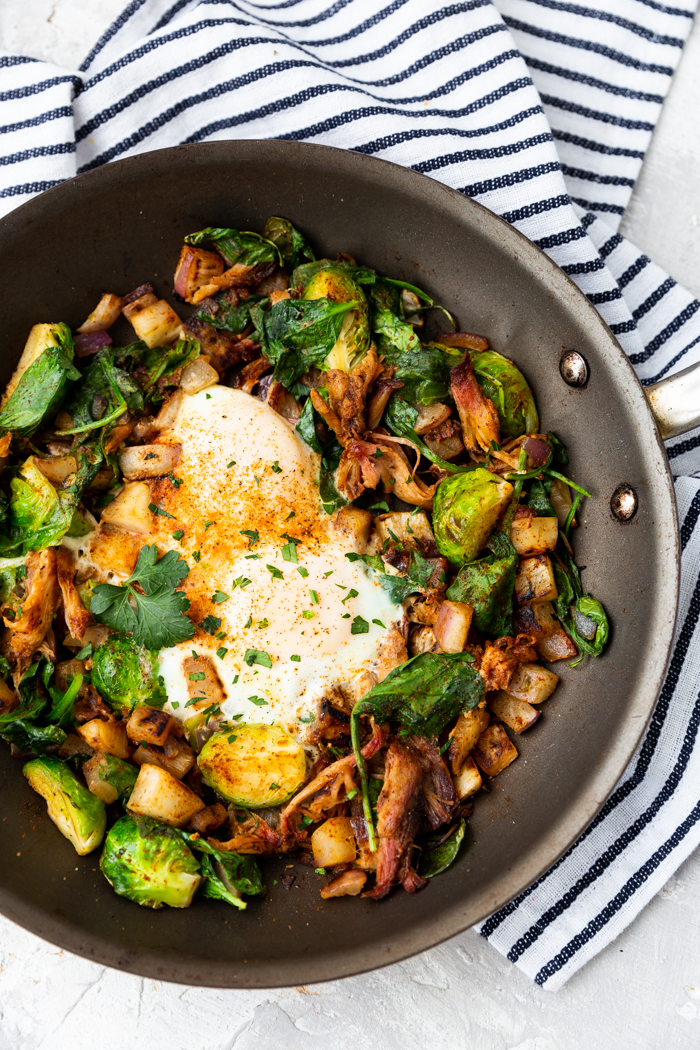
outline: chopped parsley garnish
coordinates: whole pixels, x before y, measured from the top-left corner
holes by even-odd
[[[314,604],[319,604],[320,600],[318,594],[316,590],[310,589],[309,591],[311,603]]]
[[[256,554],[250,554],[246,556],[245,555],[245,560],[260,560],[260,555]]]
[[[351,634],[356,635],[369,633],[369,623],[360,616],[356,616],[353,620],[351,626]]]
[[[271,574],[273,579],[284,579],[284,575],[281,570],[267,563],[266,567]]]
[[[175,516],[166,511],[162,508],[153,503],[149,503],[149,510],[156,515],[174,519]]]
[[[279,461],[275,460],[271,468],[274,473],[281,473],[282,469],[279,465]]]
[[[298,654],[294,654],[290,656],[290,661],[299,663],[301,662],[301,658]]]
[[[201,623],[201,628],[211,635],[215,635],[217,631],[221,628],[221,619],[212,615],[208,615]]]
[[[249,530],[240,530],[240,534],[245,536],[249,538],[251,548],[257,543],[259,542],[259,532],[256,530]]]
[[[305,715],[300,717],[299,721],[306,724],[309,724],[315,721],[315,716],[313,712],[310,712]]]
[[[307,578],[309,574],[307,569],[303,566],[299,566],[296,571],[304,578]]]
[[[287,516],[285,520],[286,521],[290,520],[291,518],[295,517],[295,512],[293,509]]]
[[[346,800],[351,800],[356,797],[358,793],[358,788],[354,788],[352,789],[346,793]]]
[[[249,628],[252,626],[253,618],[252,620],[252,615],[250,615],[244,626],[244,628]]]
[[[324,876],[327,874],[326,868],[323,867],[319,867],[315,869],[315,873]]]
[[[341,618],[350,618],[351,614],[349,613],[345,613],[347,614],[343,614]]]
[[[212,596],[211,601],[216,604],[220,604],[228,600],[231,596],[219,590],[217,590]]]
[[[239,679],[240,676],[237,674],[232,681],[233,686],[234,685],[238,683]],[[238,717],[240,716],[235,716]]]
[[[216,654],[219,659],[223,659],[226,655],[228,651],[228,648],[221,646],[216,652]]]
[[[269,702],[262,697],[255,695],[247,697],[249,701],[257,706],[267,706]]]
[[[81,649],[76,655],[76,659],[81,660],[86,659],[92,655],[93,649],[92,643],[89,643]]]
[[[386,629],[386,627],[384,623],[378,619],[374,619],[373,618],[372,623],[379,626],[384,629]]]
[[[214,524],[214,521],[205,521],[204,523],[204,527],[205,531]]]
[[[178,488],[183,484],[183,480],[175,477],[171,474],[169,474],[168,477],[172,484],[177,488]]]
[[[189,572],[187,564],[176,552],[170,551],[159,559],[156,544],[142,546],[134,571],[123,585],[100,584],[93,588],[91,610],[96,619],[120,633],[131,633],[137,643],[156,650],[174,645],[193,636],[194,627],[185,614],[190,605],[188,598],[176,589]],[[135,590],[134,583],[139,584],[143,593]]]
[[[389,513],[390,509],[388,505],[385,501],[381,501],[370,506],[369,510],[383,511],[381,512]]]
[[[230,744],[236,741],[237,737],[236,734],[232,734],[227,738],[227,742]]]
[[[342,599],[341,604],[345,604],[349,600],[358,596],[359,592],[354,589],[350,589],[347,595]]]
[[[284,560],[288,562],[297,563],[298,559],[296,549],[296,543],[289,542],[280,549]]]
[[[225,632],[223,631],[219,631],[215,636],[219,641],[223,640],[226,636]]]
[[[374,457],[375,459],[382,458],[384,454],[383,453],[378,447],[375,452]]]
[[[269,786],[269,790],[279,790],[280,786],[279,785],[275,783],[271,783]]]
[[[201,557],[201,550],[197,550],[192,552],[192,556],[197,564],[198,562],[199,564]]]
[[[255,664],[268,668],[272,668],[272,662],[271,658],[267,652],[256,649],[248,648],[244,655],[244,661],[249,667]]]
[[[303,610],[302,612],[302,616],[306,619],[310,619],[314,618],[315,615],[313,611],[309,610]]]
[[[172,701],[171,705],[173,709],[178,709],[180,705],[179,702],[175,701]]]
[[[236,465],[236,461],[230,461],[227,465],[227,469],[229,469]]]
[[[333,570],[329,570],[331,571],[326,572],[323,574],[326,579],[331,575],[333,574]]]
[[[206,676],[205,672],[201,672],[193,672],[189,674],[189,680],[194,681],[201,681],[205,680]]]
[[[241,576],[232,580],[232,586],[234,590],[237,586],[241,589],[244,589],[253,582],[250,579],[243,576]]]
[[[258,628],[263,629],[268,627],[269,626],[268,619],[264,618],[258,622]]]
[[[177,530],[172,533],[172,537],[176,540],[178,541],[182,540],[182,539],[184,535],[184,531],[182,530]]]

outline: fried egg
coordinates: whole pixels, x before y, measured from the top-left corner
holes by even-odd
[[[181,446],[181,456],[173,476],[148,482],[155,507],[152,534],[139,542],[157,542],[160,553],[176,549],[191,567],[182,587],[191,603],[188,615],[197,628],[193,639],[161,651],[160,666],[172,712],[185,719],[205,703],[206,684],[196,658],[208,657],[218,677],[224,698],[220,708],[227,719],[279,724],[303,740],[320,697],[369,670],[391,625],[403,619],[403,608],[393,603],[363,562],[346,558],[353,544],[324,511],[319,496],[320,457],[303,442],[289,422],[262,401],[242,391],[218,385],[182,399],[175,423],[159,440]],[[109,545],[93,543],[92,560],[110,561]]]

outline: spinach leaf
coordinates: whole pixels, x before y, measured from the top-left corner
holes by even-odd
[[[494,531],[486,544],[492,553],[461,568],[456,579],[446,592],[448,599],[469,604],[474,610],[473,621],[478,630],[492,639],[513,634],[513,596],[518,564],[518,556],[508,536],[500,531]]]
[[[77,434],[105,428],[116,421],[127,409],[133,413],[143,409],[143,399],[138,384],[123,370],[115,365],[115,354],[111,349],[103,348],[96,355],[83,375],[81,384],[72,398],[64,407],[72,422],[71,428],[58,433]],[[146,344],[133,344],[138,347]]]
[[[459,361],[459,355],[451,354],[446,348],[434,343],[428,343],[417,347],[403,350],[388,345],[383,351],[386,365],[393,365],[395,369],[394,376],[404,384],[401,392],[402,396],[408,403],[430,405],[450,398],[450,369]]]
[[[275,244],[270,240],[254,232],[236,230],[228,228],[217,228],[209,227],[185,237],[185,242],[191,245],[198,245],[204,243],[212,243],[216,249],[223,257],[230,267],[236,264],[252,266],[271,261],[281,261],[281,256]]]
[[[348,501],[339,491],[336,484],[336,474],[343,449],[337,441],[332,440],[323,451],[319,479],[319,494],[325,512],[329,514],[340,507],[347,505]]]
[[[315,428],[316,414],[310,397],[308,397],[296,425],[296,430],[305,442],[313,450],[319,454],[323,454],[323,448],[319,439]]]
[[[556,517],[556,513],[550,501],[551,485],[551,478],[546,478],[542,481],[534,478],[529,484],[529,488],[526,503],[534,512],[537,516]]]
[[[210,314],[204,310],[200,310],[194,314],[194,319],[204,322],[219,330],[229,331],[239,335],[252,323],[251,314],[252,308],[258,304],[267,302],[267,298],[252,294],[247,298],[239,302],[235,306],[226,300],[227,293],[223,292],[214,297],[214,301],[218,306],[216,313]]]
[[[131,374],[122,373],[134,392],[132,396],[135,404],[139,396],[142,402],[145,399],[158,401],[164,399],[166,387],[175,385],[182,369],[198,357],[200,352],[198,340],[180,340],[172,347],[148,347],[141,341],[115,351],[115,356],[120,364],[129,361]],[[120,388],[131,411],[137,410],[129,402],[125,388],[122,384]],[[126,382],[120,376],[116,385]]]
[[[346,314],[358,304],[354,302],[337,303],[327,297],[313,300],[281,300],[262,315],[260,335],[264,354],[274,365],[273,377],[287,388],[313,365],[320,365],[330,352],[337,340]]]
[[[345,557],[351,562],[361,560],[370,568],[380,574],[379,582],[395,604],[400,604],[410,595],[427,588],[435,567],[418,551],[411,551],[409,566],[405,575],[395,575],[386,573],[381,557],[377,555],[361,555],[354,552],[348,552]]]
[[[416,433],[414,428],[418,415],[418,410],[403,399],[398,393],[393,393],[389,400],[383,418],[384,423],[393,434],[405,437],[412,441],[425,457],[449,473],[461,473],[475,469],[476,464],[462,465],[457,465],[444,460],[431,450]]]
[[[396,353],[404,353],[408,351],[420,351],[420,341],[412,325],[405,321],[401,315],[400,297],[393,286],[378,282],[370,291],[370,300],[372,304],[372,316],[371,325],[378,351],[381,355],[391,350]]]
[[[14,744],[22,751],[26,752],[31,751],[38,755],[42,755],[62,744],[66,738],[66,732],[58,725],[38,726],[31,722],[24,719],[18,719],[0,729],[0,735],[6,741]]]
[[[73,706],[84,680],[83,674],[79,672],[72,676],[67,688],[64,693],[49,687],[54,702],[47,716],[48,722],[62,727],[72,722]]]
[[[566,447],[552,432],[548,432],[546,438],[547,443],[549,444],[552,450],[552,458],[551,465],[557,467],[562,467],[568,465],[569,461],[569,456]]]
[[[431,878],[445,871],[455,861],[466,832],[466,822],[462,818],[446,837],[444,833],[439,832],[424,839],[421,844],[422,851],[418,867],[418,874],[425,878]]]
[[[43,661],[39,661],[30,667],[20,683],[17,690],[20,696],[20,704],[10,711],[4,714],[0,714],[0,734],[4,732],[6,727],[17,720],[34,721],[42,712],[46,706],[47,700],[40,686],[40,678]]]
[[[18,384],[0,413],[0,432],[10,431],[22,435],[29,435],[58,409],[67,391],[70,382],[80,379],[81,374],[72,363],[74,354],[73,341],[69,328],[64,324],[44,327],[52,329],[45,337],[51,341],[21,376]]]
[[[579,571],[572,557],[561,541],[552,560],[552,564],[558,591],[558,597],[555,603],[556,613],[563,627],[582,652],[594,657],[600,656],[607,642],[609,635],[609,623],[604,608],[600,602],[592,596],[583,592]]]
[[[290,273],[306,261],[315,261],[315,255],[303,236],[288,220],[277,216],[273,216],[268,219],[264,229],[263,235],[276,246],[281,256],[283,265]]]

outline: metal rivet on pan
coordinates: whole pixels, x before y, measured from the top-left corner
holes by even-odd
[[[634,489],[628,483],[622,483],[615,490],[611,498],[610,504],[613,515],[616,519],[622,522],[630,522],[636,513],[638,508],[638,498]]]
[[[583,387],[587,383],[589,376],[589,370],[587,362],[583,355],[574,350],[570,350],[563,353],[560,359],[559,366],[562,377],[567,384],[573,387]]]

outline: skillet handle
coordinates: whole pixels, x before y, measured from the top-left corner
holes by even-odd
[[[690,430],[700,426],[700,364],[695,364],[655,384],[644,389],[663,440],[678,436]]]

